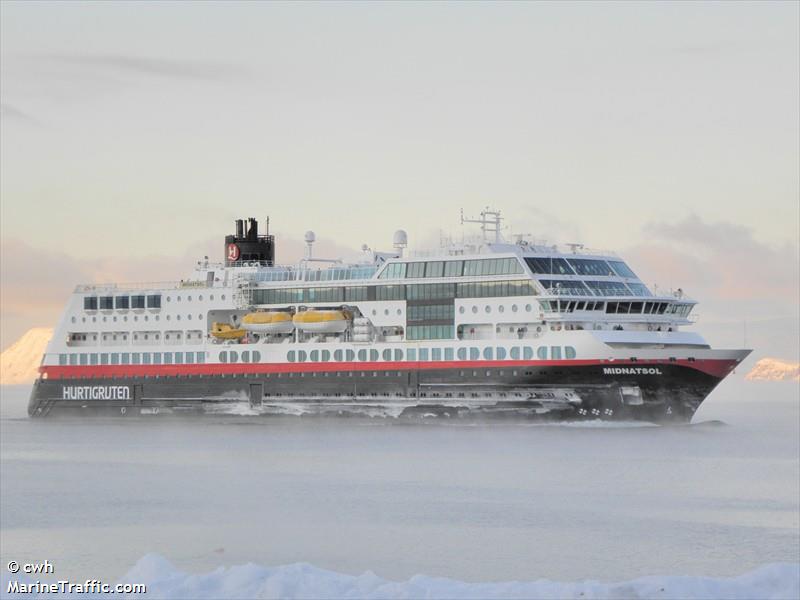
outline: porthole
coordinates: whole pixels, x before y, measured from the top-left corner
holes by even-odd
[[[384,312],[385,316],[388,316],[389,314],[389,310],[387,309],[386,308]]]
[[[107,319],[104,315],[104,317],[102,317],[102,321],[105,322],[107,321]]]
[[[71,319],[72,324],[73,323],[76,323],[76,318],[73,316]]]
[[[181,296],[177,296],[176,300],[179,302],[181,301]]]
[[[168,301],[166,302],[171,302],[171,297],[169,296],[167,296],[166,300]]]
[[[209,297],[209,298],[212,302],[214,300],[214,296],[212,293]]]
[[[177,315],[176,318],[176,320],[180,321],[181,320],[181,316],[179,315]]]
[[[491,313],[491,306],[487,305],[485,307],[485,312],[488,313],[486,314]]]
[[[474,306],[472,307],[472,311],[475,315],[478,311],[478,307],[477,306]]]
[[[124,322],[127,322],[128,321],[128,317],[126,316],[124,316],[123,319]]]
[[[188,316],[187,314],[187,319],[190,320],[192,319],[192,315],[190,313]]]
[[[160,316],[158,315],[156,315],[155,318],[156,321],[160,321]]]
[[[92,322],[96,322],[96,317],[92,317]]]
[[[501,305],[498,307],[498,311],[501,313],[505,312],[504,311],[504,307],[505,306]]]
[[[221,300],[223,300],[224,301],[226,297],[225,294],[222,294],[221,296]]]
[[[517,312],[518,308],[516,304],[513,304],[511,308],[512,310],[512,312]]]
[[[459,308],[459,312],[460,314],[464,314],[465,312],[465,308],[464,306],[460,306]]]
[[[198,320],[201,320],[202,318],[202,314],[198,314]]]
[[[134,316],[133,320],[136,322],[138,321],[138,316]]]
[[[145,315],[144,318],[145,321],[148,321],[149,320],[149,316]]]
[[[398,308],[396,312],[396,313],[398,316],[402,314],[402,310]]]
[[[117,318],[115,315],[112,319],[113,322],[117,322]]]
[[[199,295],[198,298],[199,301],[202,301],[203,299],[203,295]]]
[[[375,316],[377,315],[377,312],[374,308],[372,311],[372,315]]]
[[[532,308],[532,305],[530,304],[526,304],[525,308],[526,312],[531,312]]]
[[[166,321],[167,319],[168,321],[171,320],[171,316],[169,315],[167,315],[166,317]]]
[[[192,301],[192,297],[190,296],[188,296],[187,299],[187,301],[191,302]]]

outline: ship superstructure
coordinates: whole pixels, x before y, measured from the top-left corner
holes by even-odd
[[[365,251],[361,262],[318,259],[313,254],[314,233],[306,232],[307,256],[295,266],[276,266],[274,236],[260,235],[256,219],[236,221],[236,234],[225,237],[224,262],[199,261],[190,277],[170,284],[79,285],[71,297],[42,362],[29,407],[30,414],[102,414],[125,415],[223,412],[243,403],[252,414],[359,414],[375,416],[505,416],[560,419],[628,419],[688,421],[711,390],[749,354],[748,350],[715,350],[697,333],[685,331],[696,303],[682,292],[648,288],[620,257],[573,244],[564,249],[519,237],[511,243],[502,239],[499,212],[486,210],[477,221],[483,233],[477,240],[445,244],[438,251],[405,256],[407,237],[402,230],[395,233],[392,252]]]

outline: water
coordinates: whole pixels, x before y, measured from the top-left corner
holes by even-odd
[[[497,425],[414,425],[359,421],[296,421],[210,417],[181,424],[162,420],[83,422],[33,421],[23,417],[28,388],[3,388],[0,417],[0,563],[51,560],[58,576],[115,580],[148,552],[160,553],[182,570],[198,572],[249,561],[267,566],[304,561],[319,567],[354,574],[367,570],[396,581],[421,573],[469,581],[553,579],[563,581],[629,579],[646,575],[736,575],[769,562],[800,562],[800,406],[797,383],[767,384],[729,381],[701,409],[694,421],[725,421],[681,427],[632,427]]]

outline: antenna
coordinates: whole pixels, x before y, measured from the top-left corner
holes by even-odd
[[[500,243],[501,221],[502,221],[501,212],[496,210],[492,210],[487,206],[480,214],[480,219],[465,218],[463,212],[463,207],[461,210],[461,224],[468,223],[473,223],[480,224],[483,239],[486,243],[488,233],[494,233],[494,243]]]

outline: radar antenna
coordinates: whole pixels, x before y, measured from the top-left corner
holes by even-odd
[[[497,210],[491,210],[487,206],[480,214],[480,219],[465,218],[461,208],[461,224],[468,223],[473,223],[480,224],[483,240],[487,242],[487,234],[494,233],[494,243],[500,243],[501,239],[501,228],[500,224],[502,220],[501,212]]]

